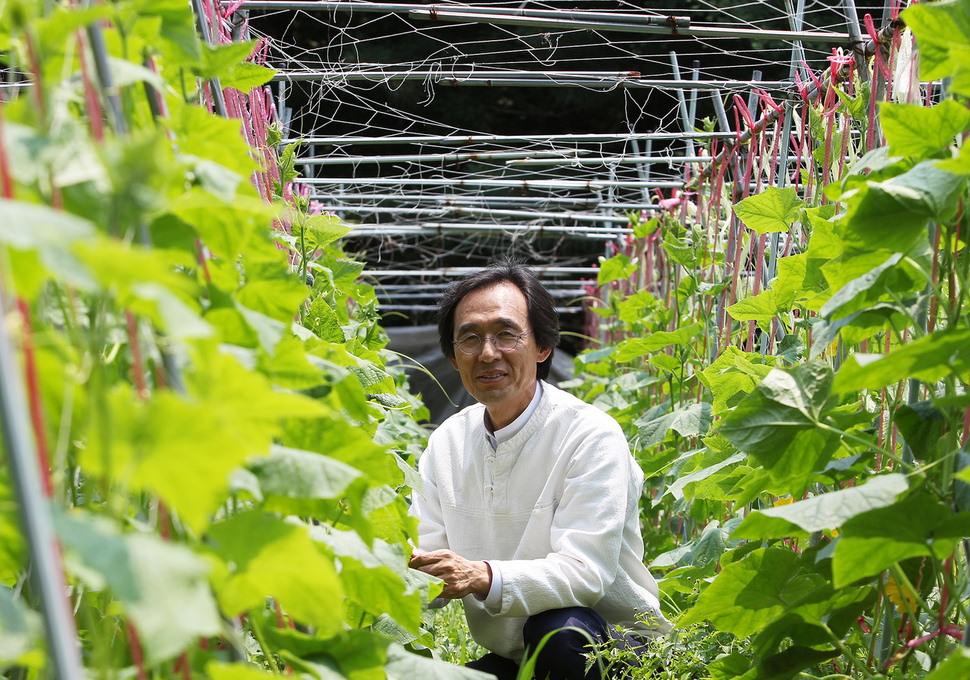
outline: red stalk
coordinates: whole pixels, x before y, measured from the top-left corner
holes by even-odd
[[[32,327],[29,308],[23,299],[18,298],[16,304],[23,320],[22,343],[24,355],[24,368],[27,386],[30,413],[36,441],[38,459],[40,464],[43,487],[47,497],[51,499],[53,492],[50,469],[50,457],[43,412],[43,407],[35,356]]]

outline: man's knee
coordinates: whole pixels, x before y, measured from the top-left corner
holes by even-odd
[[[549,610],[529,617],[523,629],[523,636],[528,654],[538,652],[535,677],[540,678],[550,677],[556,679],[593,677],[585,674],[586,658],[592,644],[609,638],[608,624],[595,612],[588,608],[576,607],[563,609]]]

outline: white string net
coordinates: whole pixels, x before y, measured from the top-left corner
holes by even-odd
[[[313,8],[247,9],[250,35],[269,39],[268,63],[280,71],[277,85],[288,138],[306,140],[300,151],[305,187],[317,208],[335,212],[356,229],[350,245],[381,279],[385,310],[427,312],[451,268],[479,266],[499,255],[512,255],[544,267],[545,279],[563,301],[562,311],[580,313],[581,305],[568,303],[582,293],[597,257],[629,233],[627,214],[649,214],[703,166],[698,159],[710,153],[711,139],[738,134],[735,102],[747,102],[757,86],[778,102],[798,96],[792,73],[793,58],[804,80],[826,68],[833,48],[850,51],[845,2],[815,0],[651,2],[647,8],[622,0],[473,3],[483,11],[559,10],[556,16],[533,17],[531,25],[506,24],[507,18],[458,23],[448,10],[475,11],[456,2],[414,5],[424,13],[377,3],[322,3]],[[717,28],[736,35],[673,35],[615,30],[624,16],[682,17],[693,28]],[[855,5],[865,40],[864,14],[871,13],[876,29],[887,21],[891,7]],[[816,34],[799,43],[770,32],[803,31]]]

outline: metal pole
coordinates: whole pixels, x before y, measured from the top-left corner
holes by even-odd
[[[686,132],[691,131],[693,128],[686,101],[684,94],[682,90],[677,90],[677,96],[682,123],[682,130]],[[681,80],[679,65],[675,51],[670,51],[670,59],[674,76],[676,80]],[[690,138],[686,138],[685,142],[688,156],[695,156],[693,142]]]
[[[44,616],[48,648],[53,668],[52,676],[58,680],[83,680],[82,665],[76,627],[68,601],[66,586],[49,506],[44,497],[34,440],[26,424],[31,421],[26,408],[27,400],[20,378],[22,374],[6,329],[7,316],[2,288],[0,290],[0,420],[11,477],[18,505],[18,514],[32,560],[30,575],[33,588],[39,598],[41,612]]]
[[[603,134],[517,135],[457,135],[437,136],[425,135],[403,136],[343,136],[292,138],[284,139],[282,143],[287,144],[299,141],[306,144],[329,145],[339,145],[402,144],[427,144],[460,145],[482,143],[504,144],[514,142],[552,143],[557,142],[588,142],[592,143],[615,142],[624,142],[628,140],[677,140],[687,137],[698,139],[735,138],[728,125],[721,128],[727,132],[711,132],[669,133],[663,132],[641,133]]]
[[[312,185],[331,185],[335,184],[348,185],[383,186],[440,186],[458,188],[478,188],[495,187],[518,188],[526,190],[539,188],[548,189],[574,189],[591,191],[611,186],[630,188],[684,188],[684,182],[679,180],[642,182],[638,180],[621,180],[615,181],[599,180],[527,180],[432,178],[423,179],[415,178],[380,178],[349,177],[345,178],[321,178],[303,179],[302,183]]]
[[[509,15],[540,18],[593,20],[610,22],[620,20],[627,23],[685,28],[690,26],[690,17],[607,12],[533,9],[480,7],[453,5],[448,4],[447,10],[453,12],[472,12],[479,14]],[[256,1],[245,0],[237,5],[247,9],[274,10],[331,11],[346,11],[368,13],[408,12],[417,9],[427,9],[428,5],[384,3],[356,2],[346,0],[330,1],[288,1],[284,0]],[[230,0],[223,0],[222,5],[232,4]],[[437,6],[432,6],[432,10],[437,11]]]
[[[535,211],[498,209],[493,210],[471,207],[416,208],[394,207],[363,207],[352,209],[342,205],[339,209],[349,212],[363,213],[407,215],[429,215],[439,214],[484,216],[492,218],[499,217],[518,217],[529,219],[568,220],[582,222],[594,222],[601,221],[613,224],[625,224],[629,221],[625,217],[592,213],[564,212],[559,213]],[[660,210],[659,206],[649,206],[650,210]]]
[[[197,25],[202,36],[204,43],[208,45],[214,44],[210,32],[207,17],[201,0],[192,0],[192,4],[196,19]],[[227,112],[220,79],[217,77],[209,80],[209,86],[215,112],[221,117],[226,118]]]
[[[452,21],[458,23],[485,23],[499,25],[523,26],[550,29],[611,31],[644,34],[688,36],[710,38],[727,38],[816,42],[832,44],[849,42],[850,36],[846,33],[807,31],[800,32],[711,26],[707,27],[671,27],[640,25],[630,23],[565,20],[485,14],[423,9],[416,9],[409,12],[409,18],[437,21]]]
[[[857,72],[862,83],[868,82],[869,76],[866,61],[865,46],[866,42],[862,35],[858,14],[854,0],[843,0],[843,6],[849,34]]]
[[[465,70],[461,71],[425,70],[401,70],[398,64],[364,64],[375,70],[367,70],[363,68],[318,70],[296,69],[278,71],[270,78],[274,82],[327,81],[333,86],[347,82],[360,81],[371,83],[384,83],[394,81],[428,81],[439,86],[542,87],[578,86],[588,89],[659,89],[682,90],[747,89],[752,83],[741,80],[711,80],[643,78],[632,73],[587,72],[517,71],[507,70],[499,71]],[[790,90],[793,82],[786,80],[764,81],[758,85],[771,89]]]

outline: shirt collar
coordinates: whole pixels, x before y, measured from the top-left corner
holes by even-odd
[[[534,413],[537,408],[543,392],[542,382],[537,380],[536,387],[532,400],[524,411],[511,423],[507,426],[496,431],[492,432],[490,420],[487,416],[487,410],[485,413],[485,426],[487,438],[494,451],[498,445],[507,441],[516,435],[523,428]]]

